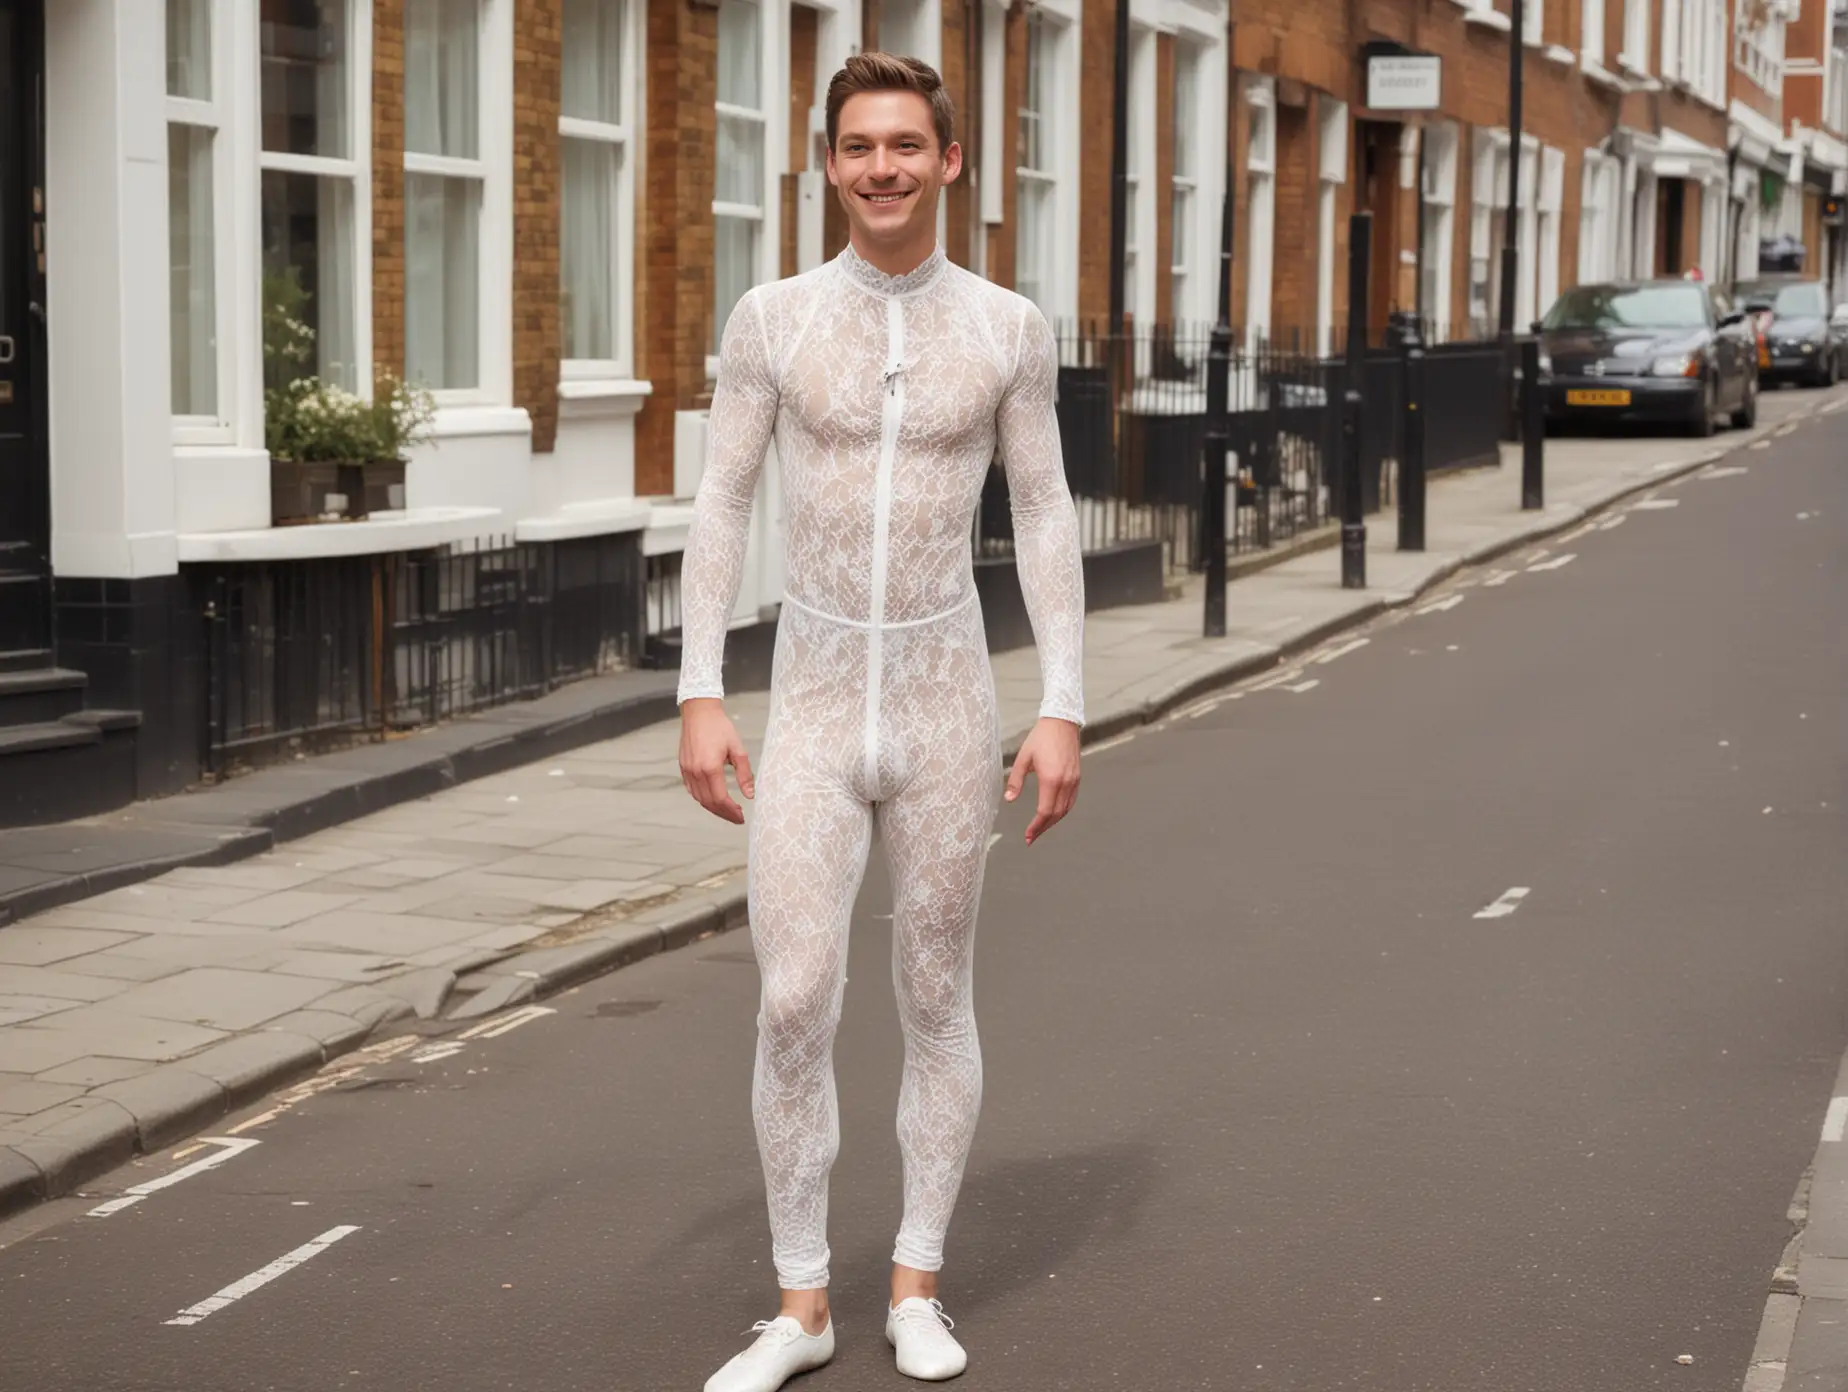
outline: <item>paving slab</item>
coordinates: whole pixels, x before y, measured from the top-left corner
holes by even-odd
[[[185,1022],[227,1032],[247,1030],[302,1007],[336,989],[324,981],[264,971],[245,971],[221,968],[200,968],[134,987],[110,1003],[110,1008],[130,1015]]]
[[[62,928],[33,922],[10,927],[0,935],[0,964],[11,966],[47,966],[96,952],[132,938],[129,933],[75,928]]]

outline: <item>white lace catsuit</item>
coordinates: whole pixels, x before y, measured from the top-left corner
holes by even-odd
[[[766,448],[774,433],[784,483],[787,581],[774,655],[769,717],[749,828],[749,917],[762,983],[753,1101],[780,1286],[810,1289],[828,1284],[827,1184],[839,1144],[832,1050],[843,994],[849,922],[876,819],[894,882],[894,974],[906,1052],[896,1120],[904,1167],[904,1210],[894,1260],[936,1271],[980,1107],[982,1072],[972,1001],[973,935],[986,849],[1002,786],[995,692],[970,560],[973,517],[998,442],[1010,485],[1018,571],[1040,655],[1044,714],[1081,723],[1082,572],[1074,508],[1064,478],[1054,400],[1056,357],[1049,325],[1032,303],[947,262],[940,249],[913,273],[890,278],[848,250],[813,272],[748,292],[727,322],[711,411],[712,455],[698,491],[682,576],[683,660],[679,699],[721,695],[722,644],[740,581],[753,498]]]

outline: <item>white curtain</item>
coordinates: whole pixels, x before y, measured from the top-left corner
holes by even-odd
[[[212,416],[217,412],[217,371],[214,263],[212,151],[214,132],[207,128],[175,123],[169,125],[169,168],[171,407],[175,415]]]
[[[405,0],[405,147],[416,153],[471,159],[478,157],[479,0]]]
[[[561,261],[565,356],[572,359],[613,359],[616,355],[613,328],[615,305],[614,262],[614,210],[621,146],[597,140],[565,138],[562,202]]]
[[[405,185],[407,251],[406,280],[406,366],[408,375],[434,389],[472,388],[479,384],[478,312],[479,274],[477,231],[479,221],[480,183],[473,179],[407,173]]]
[[[562,111],[565,116],[615,125],[621,123],[621,61],[624,18],[622,0],[565,0],[562,23]]]
[[[359,388],[354,330],[355,292],[353,257],[353,202],[351,182],[344,178],[323,177],[314,179],[317,210],[316,247],[318,292],[316,310],[320,374],[324,380],[355,390]]]

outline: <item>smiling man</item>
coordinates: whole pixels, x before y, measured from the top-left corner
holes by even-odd
[[[781,1311],[706,1384],[707,1392],[773,1392],[792,1374],[826,1364],[835,1350],[829,1305],[828,1178],[840,1139],[831,1053],[842,1002],[850,915],[876,828],[888,858],[894,894],[893,970],[906,1053],[897,1110],[904,1192],[885,1325],[901,1373],[931,1381],[957,1376],[967,1364],[937,1297],[944,1242],[978,1115],[983,1077],[973,1010],[973,933],[989,836],[1003,791],[996,698],[970,556],[974,513],[997,447],[1010,483],[1018,570],[1041,657],[1041,713],[1004,782],[1009,801],[1035,776],[1038,806],[1025,835],[1029,845],[1070,811],[1078,787],[1084,597],[1075,513],[1065,480],[1054,403],[1056,352],[1049,325],[1031,302],[948,263],[935,237],[938,198],[962,169],[949,100],[935,71],[912,58],[858,54],[832,79],[827,96],[828,173],[850,221],[850,246],[818,270],[746,293],[726,324],[712,409],[712,456],[699,488],[682,574],[681,772],[691,795],[719,817],[746,820],[727,783],[728,764],[756,810],[749,823],[749,918],[762,980],[752,1107],[766,1184]],[[756,777],[722,702],[721,655],[741,576],[758,475],[773,437],[783,470],[787,563],[761,772]]]

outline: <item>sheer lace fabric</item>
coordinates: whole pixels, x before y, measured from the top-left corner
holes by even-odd
[[[682,699],[722,695],[722,645],[744,565],[750,514],[767,445],[777,447],[785,501],[786,596],[776,642],[769,719],[748,833],[750,922],[763,981],[753,1099],[780,1285],[794,1290],[827,1284],[827,1178],[839,1144],[831,1050],[841,1008],[849,918],[875,828],[885,847],[894,888],[893,969],[906,1048],[897,1119],[906,1183],[895,1261],[936,1270],[982,1098],[981,1061],[972,1004],[974,927],[986,850],[1001,787],[996,698],[972,571],[971,532],[984,478],[998,445],[1009,478],[1019,575],[1040,654],[1043,714],[1082,723],[1083,586],[1075,514],[1064,476],[1054,404],[1056,353],[1047,322],[1029,302],[934,256],[909,276],[889,278],[848,251],[814,272],[747,293],[727,323],[712,411],[712,458],[700,485],[682,573]]]

